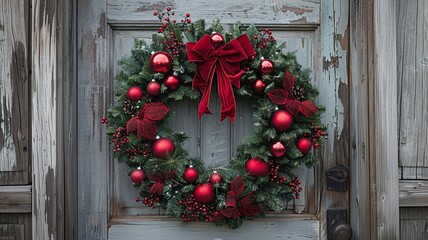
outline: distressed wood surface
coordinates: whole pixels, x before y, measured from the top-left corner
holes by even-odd
[[[428,239],[428,232],[427,228],[428,224],[428,208],[426,207],[421,208],[420,206],[416,208],[400,208],[400,239],[403,240]]]
[[[349,62],[350,80],[350,127],[351,137],[350,142],[351,146],[350,163],[351,170],[350,179],[351,183],[350,200],[350,221],[354,234],[354,239],[370,239],[371,233],[375,227],[372,223],[371,214],[371,196],[370,175],[369,136],[370,127],[367,111],[367,107],[369,103],[369,94],[368,83],[370,79],[369,73],[373,71],[371,63],[373,59],[372,49],[374,44],[372,38],[373,24],[372,20],[373,16],[371,9],[370,0],[362,1],[351,1],[350,12],[350,58]]]
[[[31,213],[22,214],[24,213],[7,213],[9,214],[0,213],[0,240],[25,240],[32,239],[31,217]]]
[[[227,227],[214,227],[210,224],[202,223],[192,223],[186,224],[180,221],[175,221],[165,217],[163,218],[159,217],[155,220],[134,217],[130,218],[113,219],[109,231],[108,237],[112,240],[116,240],[159,239],[174,239],[178,240],[183,239],[194,239],[203,240],[222,239],[226,240],[239,239],[291,239],[295,240],[312,239],[319,239],[318,233],[319,221],[310,216],[301,216],[303,217],[287,219],[275,217],[269,217],[265,219],[260,219],[252,221],[248,221],[238,229],[231,229]]]
[[[428,1],[406,0],[397,0],[397,56],[398,66],[397,70],[398,80],[399,136],[399,165],[401,168],[401,179],[428,179],[428,144],[422,144],[428,142],[428,129],[424,126],[428,125],[428,83],[428,54],[426,50],[428,47]]]
[[[320,93],[318,100],[320,104],[326,107],[326,111],[321,118],[327,124],[328,130],[328,138],[324,147],[319,151],[320,163],[317,167],[319,172],[315,177],[315,182],[319,184],[320,189],[316,196],[318,197],[316,206],[317,215],[322,223],[320,226],[320,235],[322,239],[327,238],[327,234],[326,213],[327,209],[340,208],[345,209],[349,209],[349,190],[341,192],[337,191],[327,191],[325,175],[326,170],[340,163],[349,168],[350,145],[349,144],[350,133],[349,128],[349,118],[350,114],[349,107],[349,85],[348,76],[349,38],[348,34],[349,28],[349,2],[336,0],[334,1],[322,1],[322,6],[321,25],[318,34],[320,34],[321,56],[317,59],[315,83]]]
[[[31,213],[31,208],[32,210],[31,204],[32,198],[31,185],[27,185],[25,186],[0,186],[0,213]]]
[[[6,185],[27,184],[31,182],[29,179],[29,110],[29,61],[28,57],[29,45],[29,34],[28,19],[29,5],[28,1],[22,0],[5,0],[0,2],[0,51],[1,55],[0,62],[0,162],[0,185]]]
[[[177,15],[183,16],[187,12],[193,13],[197,12],[203,18],[211,21],[217,18],[221,19],[225,23],[235,23],[238,19],[243,22],[262,23],[271,22],[275,22],[283,24],[320,24],[320,0],[281,0],[264,2],[262,1],[240,0],[236,1],[211,1],[207,0],[197,1],[175,1],[169,0],[165,1],[131,0],[107,0],[107,17],[109,22],[118,22],[141,21],[148,16],[152,16],[153,11],[157,9],[164,9],[168,6],[172,7]],[[199,18],[192,17],[195,20]]]
[[[112,180],[110,166],[113,160],[108,155],[108,144],[105,136],[105,126],[100,124],[100,119],[107,115],[106,111],[111,102],[113,78],[109,78],[109,71],[108,62],[110,46],[107,45],[107,40],[111,37],[105,21],[105,0],[77,0],[77,8],[77,77],[78,81],[77,92],[77,129],[78,141],[77,146],[78,152],[77,156],[78,172],[78,228],[77,239],[106,239],[109,210],[109,204],[108,191],[113,184],[109,185]]]
[[[400,207],[419,207],[428,206],[428,181],[424,181],[418,180],[420,181],[410,180],[400,180],[399,183],[399,199]]]
[[[369,88],[370,92],[369,103],[370,141],[370,172],[372,205],[371,210],[372,216],[375,220],[371,222],[372,226],[376,226],[376,238],[381,239],[399,239],[399,221],[398,166],[398,135],[395,129],[397,129],[397,78],[396,45],[396,8],[395,1],[373,1],[373,35],[374,43],[373,56],[374,63],[372,72],[369,72],[369,76],[374,78],[369,80]]]

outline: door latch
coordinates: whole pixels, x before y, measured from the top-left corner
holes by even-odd
[[[330,240],[348,240],[352,239],[353,231],[347,221],[347,209],[329,210],[331,209],[327,210],[327,239]]]
[[[344,166],[342,164],[338,164],[338,165],[327,170],[325,172],[327,180],[327,190],[330,191],[345,191],[347,190],[348,182],[348,169]]]

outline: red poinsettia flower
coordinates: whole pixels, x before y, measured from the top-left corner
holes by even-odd
[[[212,221],[220,221],[225,218],[237,219],[239,215],[250,216],[254,216],[259,214],[261,210],[259,205],[256,202],[254,196],[256,192],[252,192],[240,198],[239,196],[245,188],[245,183],[242,178],[238,176],[231,182],[230,186],[230,190],[226,197],[226,205],[227,209],[221,210],[218,214],[213,217]]]
[[[126,124],[127,132],[128,133],[135,131],[137,131],[137,137],[140,138],[142,137],[147,139],[154,140],[156,136],[157,127],[156,122],[160,120],[165,117],[169,110],[164,103],[160,102],[151,102],[153,103],[148,103],[144,105],[142,109],[138,112],[136,116],[130,119]]]
[[[300,112],[306,117],[310,117],[316,112],[317,108],[315,104],[310,100],[306,100],[302,102],[298,100],[293,99],[291,91],[294,86],[294,77],[292,73],[287,69],[285,73],[283,81],[283,85],[284,89],[275,89],[267,92],[269,99],[274,103],[280,105],[285,105],[285,109],[295,116]]]
[[[149,180],[155,181],[157,182],[153,184],[150,189],[150,195],[152,196],[156,195],[161,196],[163,195],[164,186],[165,186],[164,182],[175,178],[175,172],[173,171],[169,171],[164,173],[159,173],[147,172],[147,176]]]

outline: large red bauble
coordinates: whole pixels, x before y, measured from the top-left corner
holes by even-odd
[[[258,158],[252,158],[246,161],[246,170],[250,175],[254,177],[267,176],[269,172],[269,164],[264,161]]]
[[[303,137],[299,139],[298,139],[297,143],[297,147],[301,152],[301,153],[305,155],[306,154],[310,151],[312,146],[311,141],[307,138]]]
[[[192,167],[188,167],[184,172],[183,175],[183,179],[188,183],[195,183],[198,178],[198,173],[197,169],[196,169]]]
[[[144,181],[145,177],[145,176],[144,172],[140,169],[136,169],[131,172],[130,177],[133,183],[134,182],[136,184],[140,184]]]
[[[253,87],[254,91],[259,95],[261,95],[264,91],[266,85],[265,84],[261,79],[254,81]]]
[[[133,86],[129,88],[127,92],[127,97],[130,101],[134,101],[133,102],[141,100],[143,93],[140,87],[136,86]]]
[[[293,118],[291,114],[285,110],[278,110],[272,115],[271,122],[272,126],[274,127],[276,131],[281,133],[290,130],[293,126],[294,122]]]
[[[284,144],[280,141],[275,142],[277,143],[272,144],[271,149],[271,153],[276,157],[281,157],[285,154],[286,150],[286,148]]]
[[[156,96],[160,94],[161,85],[157,82],[155,81],[150,82],[147,86],[147,91],[150,96]]]
[[[196,200],[197,201],[202,204],[208,204],[214,201],[215,195],[214,191],[211,184],[209,183],[203,183],[196,187],[196,188],[194,191],[194,196]]]
[[[161,138],[154,142],[152,149],[152,152],[155,157],[164,159],[168,156],[170,156],[174,153],[175,147],[173,141],[167,138]]]
[[[210,37],[213,45],[214,45],[215,49],[216,48],[224,43],[224,38],[221,34],[217,33],[213,33]]]
[[[179,80],[174,76],[172,75],[168,77],[167,78],[164,82],[164,83],[166,86],[170,91],[174,91],[179,85]]]
[[[274,68],[274,64],[271,60],[267,59],[265,59],[261,61],[260,66],[260,70],[262,74],[269,74],[273,72]]]
[[[221,182],[223,178],[222,178],[221,174],[217,173],[219,172],[215,172],[212,174],[211,175],[209,180],[211,184],[216,184]]]
[[[160,51],[153,54],[150,59],[150,65],[153,71],[159,73],[167,73],[171,67],[171,59],[169,55],[166,52]]]

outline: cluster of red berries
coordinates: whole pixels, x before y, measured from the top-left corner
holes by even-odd
[[[134,159],[135,155],[142,155],[147,158],[151,156],[151,152],[152,153],[150,149],[149,144],[144,144],[144,147],[140,148],[141,147],[131,148],[126,150],[126,153],[129,159]]]
[[[305,136],[308,137],[311,141],[313,146],[316,150],[319,146],[318,142],[317,140],[322,137],[326,139],[328,138],[328,134],[324,131],[322,130],[320,126],[315,126],[315,123],[312,123],[311,126],[311,132],[312,132],[310,136]]]
[[[148,206],[151,207],[156,208],[155,203],[160,203],[161,199],[162,198],[155,196],[157,197],[155,197],[151,195],[149,197],[145,197],[142,202],[143,202],[143,204]],[[139,202],[140,200],[140,199],[138,196],[136,199],[136,202]]]
[[[270,181],[276,182],[278,184],[282,183],[288,180],[287,179],[285,176],[278,177],[280,166],[279,164],[275,164],[273,160],[271,160],[269,166],[270,164],[270,169],[269,173]]]
[[[103,124],[107,124],[108,122],[107,118],[106,117],[102,117],[101,122]]]
[[[213,217],[217,215],[218,213],[219,212],[215,211],[215,206],[202,204],[196,201],[196,200],[192,194],[188,196],[185,194],[184,196],[183,194],[183,199],[179,200],[179,204],[185,207],[185,210],[182,212],[181,217],[184,221],[188,222],[191,221],[198,221],[200,220],[208,222],[212,221]]]
[[[262,49],[266,47],[269,42],[272,43],[276,43],[276,39],[273,37],[272,33],[269,29],[265,29],[265,31],[259,31],[259,35],[254,35],[253,37],[256,41],[254,45],[256,49],[257,48],[261,48]]]
[[[153,16],[158,16],[161,23],[162,21],[162,26],[159,28],[158,33],[163,33],[166,41],[160,41],[158,42],[166,46],[166,51],[170,54],[172,58],[179,55],[184,49],[184,44],[182,40],[183,36],[182,35],[180,40],[174,33],[174,29],[171,24],[176,24],[176,20],[171,19],[175,12],[171,11],[171,7],[166,7],[167,13],[158,11],[153,12]],[[180,27],[182,33],[186,26],[191,23],[190,14],[186,12],[185,18],[181,20],[182,25]],[[186,31],[191,32],[191,30],[189,29]]]
[[[300,193],[302,190],[302,189],[299,185],[301,184],[301,180],[298,178],[292,178],[290,183],[288,183],[288,187],[289,186],[291,190],[291,194],[294,194],[296,199],[299,199],[300,197]]]
[[[115,130],[117,132],[111,136],[111,141],[113,145],[113,152],[117,152],[121,151],[121,146],[129,143],[129,139],[127,137],[126,129],[122,127],[120,127]]]

